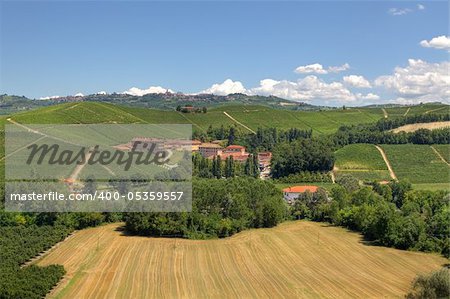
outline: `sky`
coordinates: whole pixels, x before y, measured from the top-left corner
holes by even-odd
[[[403,103],[408,104],[433,101],[450,102],[449,52],[450,40],[448,36],[449,8],[447,1],[288,1],[284,2],[258,1],[197,2],[117,1],[0,1],[0,93],[23,95],[35,99],[69,95],[118,92],[139,95],[151,92],[215,93],[220,95],[237,92],[255,95],[274,95],[297,101],[326,105],[354,105],[384,103]]]

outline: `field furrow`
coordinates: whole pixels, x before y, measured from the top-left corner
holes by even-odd
[[[282,224],[275,228],[246,231],[226,239],[201,241],[130,236],[124,235],[120,230],[120,223],[79,231],[38,262],[38,265],[63,264],[67,271],[66,277],[49,297],[62,298],[171,298],[234,298],[238,297],[253,298],[283,297],[288,298],[300,297],[323,298],[360,298],[401,297],[406,293],[412,280],[418,273],[427,272],[438,268],[448,261],[435,255],[365,245],[358,234],[324,224],[301,221]]]

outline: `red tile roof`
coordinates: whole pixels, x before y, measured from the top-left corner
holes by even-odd
[[[245,148],[244,146],[236,145],[230,145],[225,148],[230,149],[245,149]]]
[[[212,143],[203,143],[199,145],[199,148],[223,148],[220,145]]]
[[[315,186],[307,185],[303,185],[305,186],[295,186],[286,188],[282,190],[283,192],[288,193],[303,193],[307,191],[314,193],[317,192],[317,191],[319,187]]]

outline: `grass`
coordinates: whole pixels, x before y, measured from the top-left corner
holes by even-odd
[[[413,184],[413,189],[420,190],[427,190],[432,191],[445,190],[450,191],[450,183],[448,182],[446,183],[439,183],[429,184],[431,183],[425,184]]]
[[[383,145],[381,146],[384,150],[398,179],[403,180],[407,180],[414,184],[423,184],[446,183],[450,182],[450,167],[440,159],[429,145],[417,145],[409,144],[407,145]]]
[[[370,144],[351,144],[353,145],[348,145],[335,152],[336,158],[337,176],[344,174],[349,174],[363,181],[371,181],[375,180],[379,181],[384,180],[390,180],[388,169],[381,155],[374,145]]]
[[[120,224],[115,224],[79,231],[39,261],[38,265],[63,264],[67,272],[66,279],[55,288],[49,298],[86,298],[94,296],[100,298],[209,298],[217,297],[228,298],[236,297],[249,298],[299,298],[382,298],[402,297],[408,291],[411,282],[417,274],[436,270],[448,261],[444,258],[431,254],[404,251],[388,248],[365,245],[359,234],[325,224],[303,221],[283,223],[276,228],[245,231],[227,239],[203,241],[127,236],[118,231]]]

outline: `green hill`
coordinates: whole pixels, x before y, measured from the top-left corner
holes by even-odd
[[[338,176],[344,174],[349,174],[361,180],[366,181],[376,180],[378,181],[391,179],[386,165],[380,153],[373,144],[351,144],[336,151],[336,157],[335,168]]]
[[[67,103],[14,114],[11,118],[20,123],[145,123],[171,123],[180,124],[185,123],[193,125],[194,130],[207,130],[208,126],[218,127],[222,125],[227,126],[235,124],[241,127],[245,131],[255,130],[259,127],[276,127],[282,129],[294,128],[312,129],[315,134],[327,134],[335,132],[339,126],[346,124],[371,123],[383,118],[383,111],[378,108],[356,108],[343,110],[305,111],[281,110],[263,106],[248,105],[222,106],[209,109],[207,113],[183,113],[175,111],[160,110],[145,108],[128,107],[97,102],[78,102],[76,103]]]

